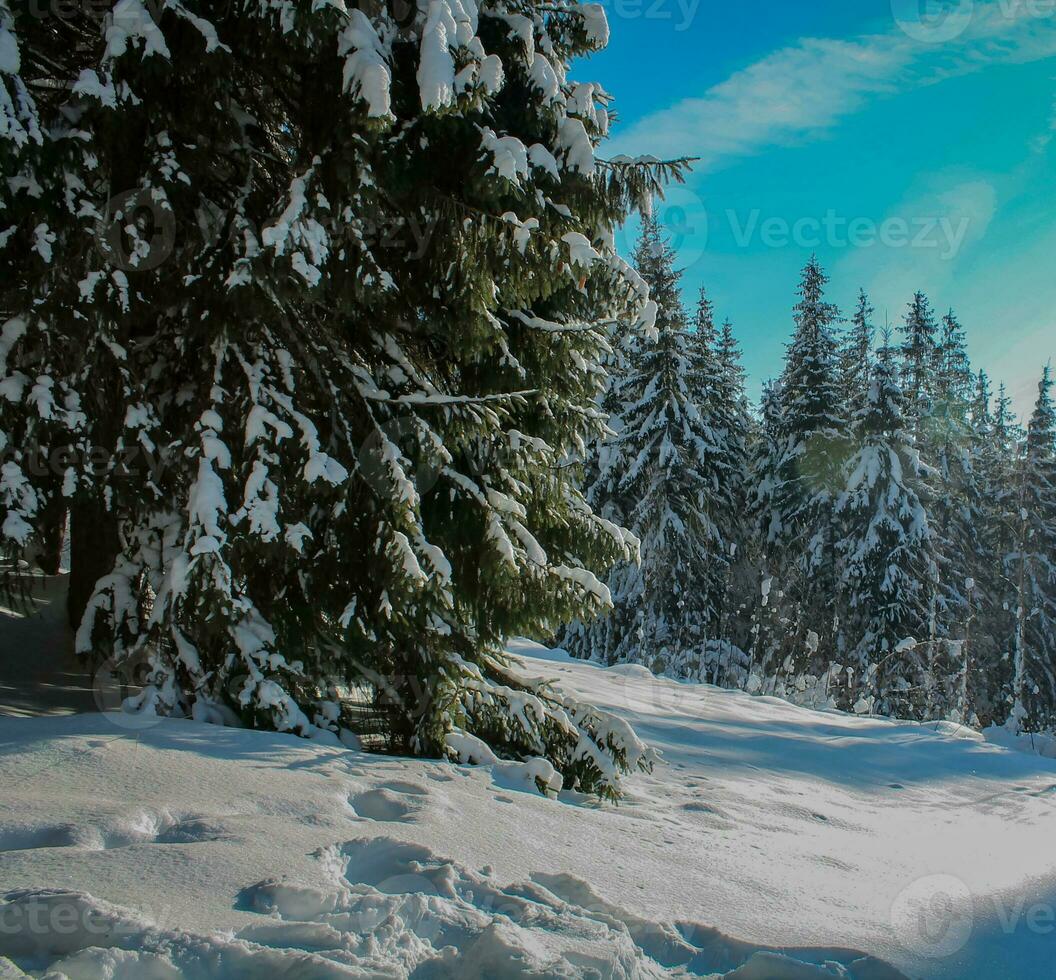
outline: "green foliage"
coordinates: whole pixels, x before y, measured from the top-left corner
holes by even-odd
[[[115,563],[97,583],[77,638],[81,651],[150,662],[141,708],[197,716],[218,705],[254,724],[310,735],[353,728],[349,690],[368,690],[393,747],[450,755],[452,734],[486,731],[499,755],[535,753],[557,760],[568,786],[614,794],[621,762],[646,764],[585,712],[575,715],[539,693],[546,709],[523,736],[497,718],[513,710],[502,644],[510,634],[543,635],[571,617],[605,609],[608,593],[593,573],[630,554],[623,533],[590,511],[569,461],[603,430],[596,404],[611,323],[650,316],[643,286],[613,251],[611,229],[682,167],[604,161],[594,155],[608,127],[608,94],[566,78],[569,62],[600,47],[607,33],[599,8],[535,3],[435,4],[401,25],[384,6],[370,16],[337,5],[241,0],[224,5],[166,0],[152,14],[133,2],[111,21],[89,4],[68,20],[0,11],[22,65],[1,78],[19,117],[0,140],[4,170],[0,305],[9,317],[0,340],[0,433],[13,452],[0,493],[5,548],[19,554],[54,500],[97,506],[114,524]],[[68,461],[39,475],[29,465],[30,453]]]

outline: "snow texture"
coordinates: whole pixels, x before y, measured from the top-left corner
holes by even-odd
[[[0,974],[82,978],[383,977],[599,977],[728,976],[741,979],[1048,976],[1052,939],[1028,923],[1030,910],[1056,900],[1056,874],[1050,846],[1056,770],[1048,759],[991,745],[969,730],[811,712],[779,701],[655,678],[637,664],[605,670],[523,641],[513,646],[529,672],[621,715],[665,755],[653,773],[628,777],[626,801],[615,808],[566,792],[541,795],[532,784],[545,767],[502,763],[471,737],[458,742],[463,765],[369,756],[319,742],[179,720],[126,729],[119,714],[0,719]],[[960,904],[927,904],[941,884]]]

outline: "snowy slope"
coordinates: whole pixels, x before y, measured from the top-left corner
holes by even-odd
[[[744,979],[832,976],[875,978],[905,976],[995,978],[1052,976],[1056,895],[1056,763],[929,727],[811,712],[779,701],[657,679],[638,667],[603,670],[521,642],[526,668],[625,716],[665,757],[653,774],[630,777],[626,802],[615,808],[565,795],[552,801],[530,792],[514,766],[501,771],[365,755],[285,736],[173,720],[132,728],[133,718],[102,715],[0,719],[0,946],[10,972],[57,970],[48,976],[139,978],[394,976],[438,977],[726,975]]]

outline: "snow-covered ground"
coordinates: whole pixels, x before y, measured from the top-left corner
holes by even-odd
[[[551,801],[530,790],[515,768],[489,769],[366,755],[286,736],[169,720],[139,726],[140,719],[100,713],[0,720],[0,953],[0,974],[162,980],[179,977],[626,977],[722,975],[748,980],[826,977],[1051,977],[1056,959],[1056,762],[987,743],[965,730],[817,713],[778,701],[654,678],[640,667],[601,669],[519,642],[526,669],[626,717],[664,757],[652,775],[631,776],[626,800],[618,807],[566,795]]]

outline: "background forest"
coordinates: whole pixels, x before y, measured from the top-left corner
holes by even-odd
[[[689,312],[680,294],[677,258],[655,220],[645,219],[634,261],[660,308],[654,332],[616,335],[604,405],[612,430],[588,454],[587,498],[601,514],[632,529],[641,542],[641,562],[621,564],[608,577],[616,611],[604,619],[570,625],[561,638],[573,654],[607,663],[640,662],[660,672],[852,711],[921,719],[948,718],[982,726],[1009,721],[1021,731],[1039,731],[1056,725],[1056,432],[1048,364],[1041,371],[1036,408],[1025,429],[1015,418],[1002,385],[994,397],[986,370],[972,370],[965,348],[965,332],[952,309],[939,318],[922,292],[912,297],[898,330],[878,330],[865,292],[847,317],[825,299],[826,275],[814,259],[803,269],[783,373],[767,387],[758,414],[748,404],[731,323],[720,325],[704,289]]]

